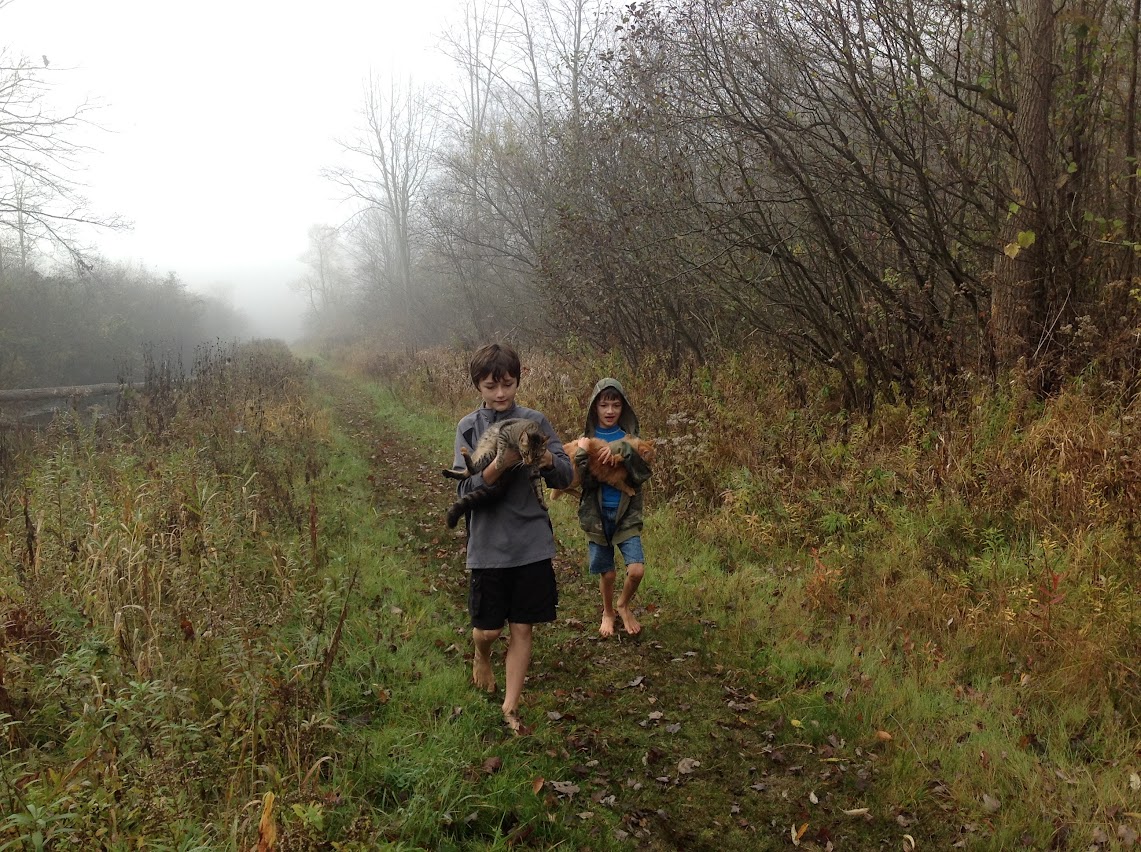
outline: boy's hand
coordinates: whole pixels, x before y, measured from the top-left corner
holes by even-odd
[[[610,446],[606,445],[598,452],[598,461],[603,464],[613,466],[624,464],[623,456],[613,453]]]
[[[496,469],[500,472],[504,472],[518,465],[522,460],[521,454],[516,449],[503,448],[496,457],[495,462]]]

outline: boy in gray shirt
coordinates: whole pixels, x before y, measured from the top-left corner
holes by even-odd
[[[516,735],[528,732],[517,711],[531,656],[533,624],[555,621],[558,596],[552,561],[555,547],[552,524],[526,473],[515,468],[522,460],[517,452],[503,449],[483,471],[459,482],[458,497],[486,485],[495,485],[503,476],[511,476],[499,500],[477,505],[467,516],[467,566],[469,570],[469,609],[474,647],[473,682],[481,689],[494,693],[497,687],[491,663],[491,651],[506,622],[509,626],[509,643],[505,658],[505,689],[502,707],[505,722]],[[475,351],[470,364],[470,377],[481,397],[482,405],[457,424],[453,468],[464,468],[463,448],[472,453],[481,436],[492,424],[511,418],[528,418],[538,423],[548,442],[539,464],[543,479],[552,488],[566,488],[572,480],[573,468],[553,427],[542,413],[514,404],[522,370],[518,353],[508,345],[488,344]]]

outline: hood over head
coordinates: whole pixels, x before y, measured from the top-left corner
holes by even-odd
[[[618,422],[618,426],[629,435],[639,435],[639,425],[636,413],[629,401],[620,382],[614,378],[606,377],[598,381],[594,387],[588,406],[586,424],[584,434],[589,437],[594,436],[598,423],[595,408],[599,395],[606,390],[615,390],[622,398],[623,406],[621,415]]]

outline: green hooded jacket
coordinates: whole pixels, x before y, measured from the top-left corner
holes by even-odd
[[[623,494],[616,513],[616,526],[612,539],[608,541],[603,528],[600,484],[588,471],[586,450],[579,449],[573,460],[581,476],[581,494],[578,513],[579,521],[589,540],[601,545],[614,545],[640,534],[643,523],[643,495],[641,486],[652,474],[650,467],[625,439],[611,443],[612,452],[622,457],[628,473],[628,480],[636,492],[633,496]],[[597,426],[596,403],[599,396],[605,390],[613,390],[621,395],[623,403],[622,412],[617,425],[629,435],[637,436],[639,432],[638,419],[619,382],[612,378],[603,378],[595,385],[588,408],[584,435],[594,438]]]

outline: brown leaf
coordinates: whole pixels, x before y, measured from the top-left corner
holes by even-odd
[[[537,777],[533,782],[533,793],[537,795],[542,789],[545,783],[545,779],[541,777]]]
[[[701,765],[700,761],[687,757],[680,760],[677,767],[679,774],[684,775],[691,774]]]
[[[276,825],[273,815],[273,809],[275,797],[274,792],[267,792],[263,798],[263,812],[259,823],[257,852],[272,852],[276,842]]]
[[[792,841],[795,846],[799,846],[800,842],[808,827],[809,823],[805,822],[798,829],[794,824],[790,830],[790,834]]]
[[[493,756],[486,759],[483,764],[483,771],[487,774],[493,774],[499,771],[502,767],[502,759],[498,756]]]
[[[890,741],[894,738],[890,733],[884,730],[878,730],[876,733],[876,738],[881,741],[886,742]]]

